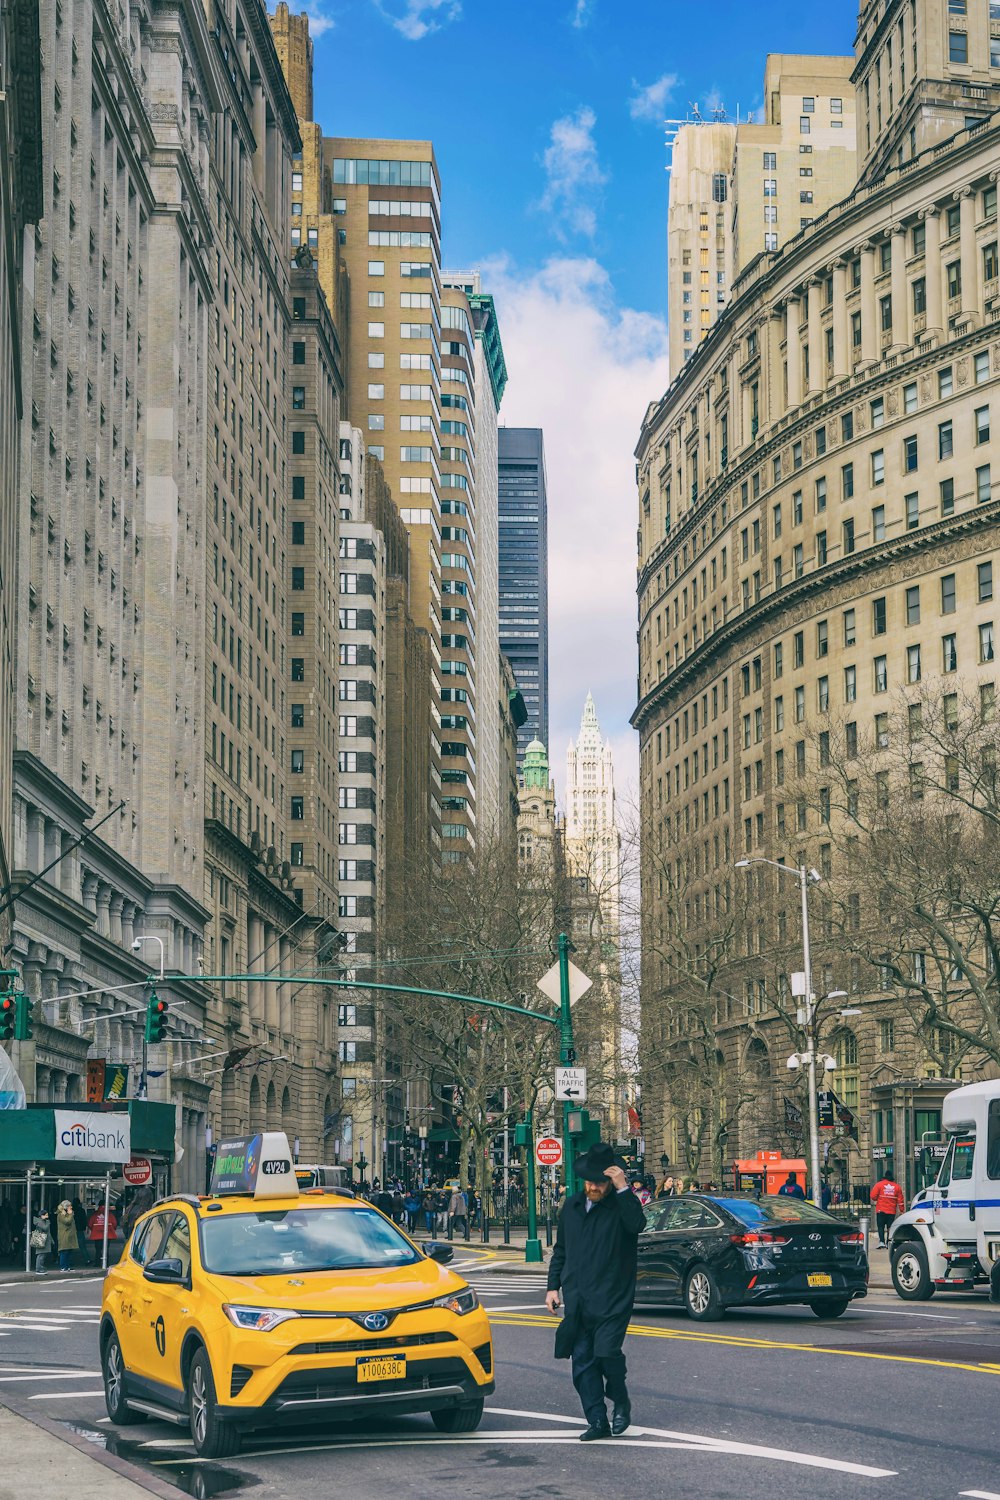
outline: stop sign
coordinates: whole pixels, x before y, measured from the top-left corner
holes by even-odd
[[[122,1175],[130,1185],[137,1186],[149,1183],[152,1177],[152,1164],[148,1158],[132,1157],[122,1170]]]
[[[537,1140],[535,1147],[536,1161],[543,1166],[556,1166],[561,1164],[563,1157],[563,1150],[561,1141],[554,1137],[544,1137]]]

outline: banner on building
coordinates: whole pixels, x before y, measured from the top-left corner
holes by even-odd
[[[121,1064],[106,1066],[104,1084],[104,1101],[124,1101],[128,1096],[129,1066]]]
[[[66,1161],[117,1162],[125,1163],[131,1159],[130,1117],[126,1114],[107,1114],[82,1109],[72,1110],[55,1109],[53,1113],[55,1128],[54,1159]]]
[[[105,1098],[105,1086],[106,1064],[104,1058],[88,1059],[86,1077],[86,1100],[88,1104],[100,1104]]]

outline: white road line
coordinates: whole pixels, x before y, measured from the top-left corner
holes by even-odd
[[[972,1500],[1000,1500],[1000,1495],[996,1492],[989,1492],[982,1490],[968,1490],[970,1491],[959,1492],[961,1496],[972,1497]]]
[[[0,1384],[17,1383],[32,1383],[40,1381],[64,1380],[68,1379],[83,1380],[92,1380],[100,1376],[100,1371],[81,1372],[77,1375],[67,1371],[56,1373],[34,1374],[21,1374],[9,1375],[0,1369]]]
[[[6,1331],[8,1334],[15,1331],[50,1332],[67,1332],[73,1326],[69,1323],[42,1323],[18,1320],[9,1325]]]
[[[29,1396],[28,1399],[34,1401],[76,1399],[103,1399],[105,1394],[102,1387],[95,1391],[54,1392],[48,1391]]]
[[[506,1313],[512,1311],[520,1311],[524,1310],[537,1311],[544,1311],[545,1307],[544,1301],[539,1301],[526,1304],[518,1304],[510,1305],[506,1304],[496,1307],[495,1311]],[[490,1308],[485,1310],[489,1312]]]

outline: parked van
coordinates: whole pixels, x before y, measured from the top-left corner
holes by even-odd
[[[295,1175],[301,1192],[311,1188],[322,1188],[349,1196],[355,1196],[351,1187],[351,1171],[349,1167],[340,1165],[321,1165],[295,1164]]]
[[[1000,1261],[1000,1079],[956,1088],[942,1100],[942,1125],[949,1142],[935,1182],[917,1194],[909,1211],[897,1217],[892,1225],[889,1244],[892,1280],[897,1293],[906,1300],[926,1300],[938,1290],[966,1291],[990,1283],[991,1271]]]

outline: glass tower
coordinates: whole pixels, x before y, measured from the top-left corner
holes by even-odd
[[[543,435],[541,428],[499,428],[499,548],[500,645],[511,664],[527,710],[527,720],[518,732],[518,764],[520,769],[527,746],[535,738],[548,746],[548,601],[547,578],[547,503]]]

